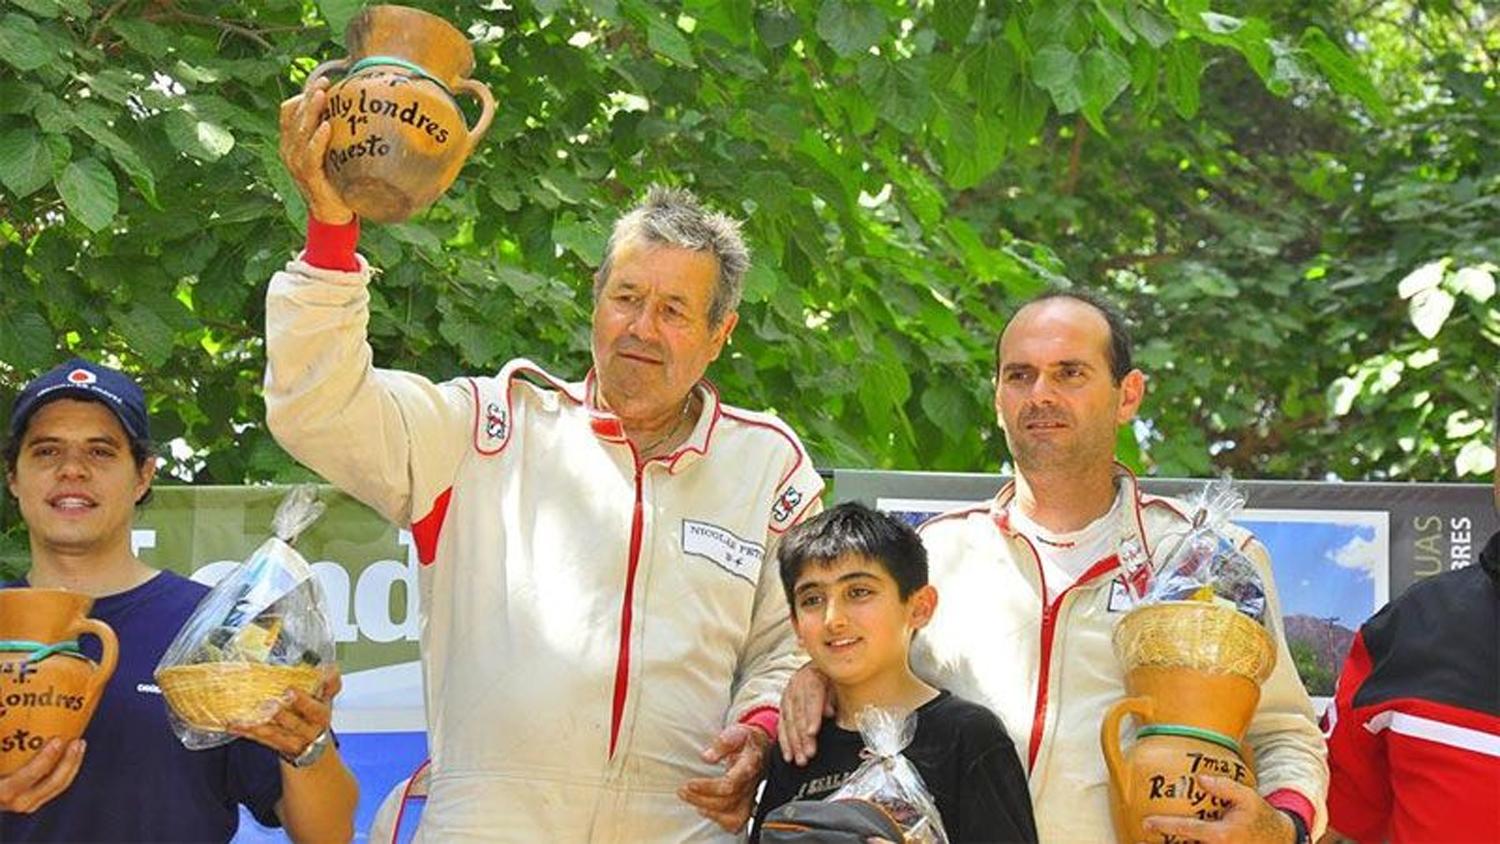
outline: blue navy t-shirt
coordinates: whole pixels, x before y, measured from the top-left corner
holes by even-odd
[[[238,804],[245,804],[262,825],[280,826],[274,809],[282,794],[278,756],[270,749],[243,738],[212,750],[187,750],[170,728],[165,702],[152,678],[158,660],[209,588],[165,570],[133,590],[97,599],[90,614],[112,626],[119,643],[118,666],[84,735],[87,745],[80,771],[68,789],[31,815],[0,812],[0,841],[88,842],[121,841],[180,842],[228,841],[235,834],[239,821]],[[97,640],[88,635],[80,642],[83,651],[96,661],[101,652]]]

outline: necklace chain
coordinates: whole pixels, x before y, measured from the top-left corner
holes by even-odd
[[[653,454],[658,447],[668,442],[680,432],[683,423],[688,417],[688,413],[692,403],[692,395],[690,391],[683,404],[681,411],[673,425],[665,434],[648,444],[641,447],[639,453],[643,458]]]

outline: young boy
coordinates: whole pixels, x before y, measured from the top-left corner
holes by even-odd
[[[927,554],[917,534],[902,522],[857,503],[844,503],[788,531],[778,549],[780,571],[798,638],[818,670],[832,681],[835,715],[821,727],[818,754],[802,769],[773,754],[768,780],[756,813],[752,842],[759,841],[761,825],[772,810],[791,800],[824,798],[841,786],[860,765],[864,743],[855,725],[858,712],[867,705],[915,710],[918,719],[915,737],[905,751],[931,793],[951,843],[1037,841],[1026,778],[1016,750],[999,719],[988,709],[928,685],[911,671],[908,656],[913,636],[931,619],[938,593],[928,582]]]

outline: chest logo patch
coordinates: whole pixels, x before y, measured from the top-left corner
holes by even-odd
[[[711,561],[733,575],[755,584],[765,552],[764,545],[740,538],[727,529],[708,523],[684,519],[682,523],[682,547],[684,553]]]

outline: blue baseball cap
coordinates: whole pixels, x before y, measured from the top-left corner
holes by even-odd
[[[149,426],[144,393],[130,377],[115,369],[75,357],[31,381],[23,388],[14,405],[9,426],[10,438],[18,439],[37,410],[49,402],[63,398],[97,401],[112,411],[132,439],[149,441]]]

